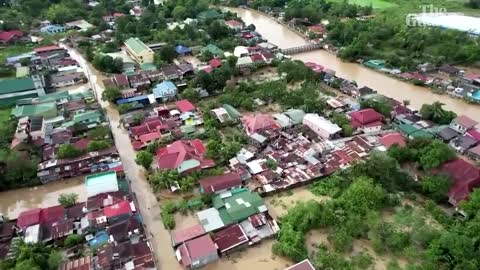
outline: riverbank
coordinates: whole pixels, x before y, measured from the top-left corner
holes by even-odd
[[[367,86],[375,90],[379,93],[400,101],[409,100],[411,105],[419,109],[423,104],[438,101],[445,104],[445,108],[453,111],[460,115],[464,114],[475,120],[480,122],[480,106],[469,104],[460,99],[452,98],[446,95],[440,95],[433,93],[429,88],[414,85],[385,75],[363,66],[356,63],[348,63],[343,61],[332,54],[324,50],[317,50],[315,51],[298,54],[293,56],[293,59],[305,62],[316,62],[329,69],[335,70],[338,77],[357,82],[359,87]],[[254,12],[248,9],[234,8],[226,8],[235,13],[247,24],[255,24],[257,32],[270,42],[282,48],[287,48],[305,45],[307,42],[299,35],[294,31],[263,14],[257,11]]]

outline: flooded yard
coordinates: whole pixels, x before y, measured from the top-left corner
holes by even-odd
[[[24,188],[0,192],[0,213],[12,219],[17,217],[22,212],[29,209],[43,207],[48,207],[58,205],[58,197],[63,193],[75,193],[79,195],[78,201],[86,201],[86,195],[83,176],[73,178],[49,183],[45,185],[37,186],[28,188]]]

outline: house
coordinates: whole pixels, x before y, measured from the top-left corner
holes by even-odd
[[[43,116],[45,118],[53,118],[57,116],[58,114],[57,106],[55,102],[45,102],[47,103],[42,103],[31,105],[24,105],[18,106],[13,109],[12,110],[11,115],[12,115],[18,118],[27,117],[39,116]]]
[[[212,56],[216,58],[220,58],[223,57],[224,53],[224,51],[222,50],[217,46],[213,44],[208,44],[208,45],[202,48],[201,51],[202,54],[207,52],[211,54]]]
[[[217,247],[208,234],[203,236],[187,241],[179,246],[175,252],[176,257],[180,264],[186,269],[197,269],[202,267],[219,259],[218,258]]]
[[[122,73],[125,74],[131,74],[135,72],[135,60],[125,51],[120,51],[118,52],[104,54],[110,56],[115,59],[118,58],[120,58],[121,59],[123,64],[122,67]]]
[[[87,127],[87,128],[91,128],[95,127],[103,122],[103,114],[99,111],[95,110],[91,110],[81,113],[77,114],[73,116],[73,124],[84,125],[88,126]]]
[[[197,224],[187,228],[181,229],[174,230],[171,234],[173,248],[189,240],[196,238],[205,234],[206,234],[205,230],[201,224]]]
[[[130,83],[130,85],[131,87],[141,91],[146,90],[150,87],[151,82],[147,74],[141,73],[140,74],[136,74],[128,76],[128,80]]]
[[[283,129],[284,128],[288,128],[293,126],[293,122],[291,121],[289,117],[284,114],[278,113],[274,114],[271,116],[273,117],[275,122]]]
[[[250,53],[247,47],[243,46],[238,46],[234,48],[234,56],[240,58],[244,57],[249,56]]]
[[[21,78],[17,79],[5,79],[0,81],[0,105],[9,105],[14,104],[18,100],[26,98],[31,98],[40,96],[45,95],[44,83],[44,79],[42,75],[34,75],[30,77]]]
[[[173,100],[176,96],[178,92],[178,90],[174,83],[171,81],[167,80],[158,84],[153,88],[153,92],[154,96],[157,101],[165,102],[171,100]]]
[[[438,72],[449,76],[456,76],[460,73],[460,69],[457,68],[446,64],[447,65],[442,65],[438,70]]]
[[[364,132],[365,133],[369,133],[379,131],[381,130],[383,117],[381,114],[370,108],[365,109],[350,113],[349,115],[351,119],[351,125],[355,128]]]
[[[192,53],[192,49],[186,46],[181,45],[177,45],[175,48],[176,53],[182,56],[191,55]]]
[[[383,60],[370,60],[366,62],[365,61],[364,65],[370,68],[379,70],[380,69],[385,68],[385,61]]]
[[[453,148],[458,152],[462,154],[464,154],[466,151],[475,146],[478,144],[478,141],[468,135],[464,135],[459,137],[458,137],[450,141],[449,145]]]
[[[65,32],[66,30],[67,32],[67,27],[60,25],[51,24],[40,28],[40,32],[45,33],[51,35],[52,35]]]
[[[66,74],[55,74],[50,76],[50,82],[51,86],[56,87],[64,87],[71,86],[76,84],[83,83],[85,78],[83,73],[82,73],[74,72],[76,73]]]
[[[459,134],[457,131],[449,127],[446,127],[441,130],[441,131],[437,133],[437,137],[438,137],[443,140],[443,141],[448,143],[449,142],[453,139],[457,137]]]
[[[406,146],[406,142],[404,137],[399,133],[397,132],[393,132],[395,133],[389,133],[382,136],[379,139],[380,144],[381,144],[387,149],[391,148],[392,146],[396,145],[400,147],[404,147]]]
[[[468,150],[467,155],[472,159],[476,161],[479,161],[480,159],[480,145],[477,146],[472,148]]]
[[[452,129],[458,132],[458,133],[463,134],[473,128],[479,123],[465,115],[461,115],[454,119],[452,121],[449,126]]]
[[[315,270],[315,269],[312,264],[309,260],[310,259],[306,259],[302,261],[283,270]]]
[[[251,135],[259,132],[265,130],[279,129],[281,126],[276,123],[272,117],[268,115],[264,114],[256,114],[254,115],[247,115],[243,117],[242,118],[243,127],[244,127],[246,134],[250,136]]]
[[[223,14],[222,14],[215,10],[208,10],[206,11],[200,12],[197,16],[198,19],[203,21],[207,20],[211,20],[223,18]]]
[[[198,138],[193,140],[178,140],[165,147],[158,149],[156,153],[158,170],[176,170],[180,173],[185,173],[215,166],[214,161],[205,157],[206,149],[202,142]]]
[[[94,268],[93,264],[93,260],[90,255],[73,260],[62,263],[61,263],[58,269],[61,270],[93,270]]]
[[[0,32],[0,44],[4,44],[2,45],[9,44],[14,44],[18,42],[22,42],[27,40],[28,39],[24,38],[24,33],[19,30],[11,30],[9,31],[4,31]]]
[[[217,68],[221,66],[222,64],[222,63],[221,59],[217,58],[214,58],[209,61],[209,66],[212,68]]]
[[[320,35],[324,35],[326,32],[326,28],[322,25],[318,24],[316,25],[308,26],[307,28],[309,32]]]
[[[299,109],[289,109],[282,114],[286,115],[289,118],[293,125],[295,125],[303,123],[303,120],[305,116],[305,112],[303,110]]]
[[[118,182],[116,173],[109,171],[110,172],[105,172],[89,175],[85,177],[85,182],[87,194],[87,197],[92,197],[98,194],[110,192],[115,192],[119,190]]]
[[[251,191],[247,189],[234,189],[230,193],[222,194],[218,195],[213,198],[213,203],[214,207],[220,214],[221,219],[224,225],[228,225],[236,223],[242,221],[246,219],[250,216],[260,213],[267,212],[268,210],[259,194]],[[203,222],[200,223],[204,224]]]
[[[218,248],[218,250],[221,254],[225,254],[245,246],[248,246],[249,239],[243,228],[239,224],[235,224],[214,233],[212,237],[214,242]]]
[[[235,20],[232,19],[232,20],[225,21],[225,25],[231,29],[236,30],[234,31],[239,31],[243,29],[243,23],[239,21]]]
[[[453,206],[458,207],[459,203],[467,198],[472,190],[480,185],[480,170],[473,165],[462,159],[456,159],[443,164],[441,167],[436,173],[442,173],[446,174],[450,176],[454,182],[450,189],[448,193],[449,201]]]
[[[304,118],[303,119],[303,124],[308,127],[312,130],[319,136],[324,139],[331,139],[333,138],[340,133],[342,129],[336,124],[334,124],[330,121],[322,117],[317,114],[306,114]]]
[[[210,194],[214,193],[219,194],[227,191],[233,189],[240,188],[242,185],[242,181],[240,175],[236,173],[227,173],[222,175],[206,177],[199,180],[200,186],[200,193]]]
[[[221,107],[219,108],[213,109],[212,108],[211,113],[220,123],[224,123],[227,121],[231,121],[232,119],[225,108]]]
[[[196,107],[189,101],[184,99],[185,100],[182,100],[175,102],[175,105],[177,108],[181,113],[192,112],[196,111]]]
[[[153,63],[154,56],[154,52],[139,39],[137,38],[132,38],[134,37],[127,39],[124,43],[127,54],[133,58],[139,65],[147,63]]]
[[[82,32],[88,31],[90,29],[94,28],[94,25],[91,24],[84,20],[79,20],[75,21],[69,22],[65,24],[68,28],[74,29],[79,31]]]

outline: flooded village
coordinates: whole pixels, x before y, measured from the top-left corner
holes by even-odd
[[[7,65],[28,74],[0,81],[0,103],[4,103],[16,126],[9,148],[35,163],[36,184],[0,192],[0,258],[11,263],[25,243],[44,245],[62,254],[56,269],[230,269],[305,270],[321,269],[313,254],[324,248],[333,248],[333,241],[325,228],[314,228],[303,234],[307,257],[300,259],[277,255],[273,251],[282,241],[282,227],[291,209],[313,202],[321,206],[338,197],[314,191],[317,183],[348,171],[378,154],[389,155],[391,149],[409,149],[411,142],[423,140],[448,146],[448,158],[431,171],[449,175],[452,182],[443,205],[447,212],[466,215],[460,205],[480,183],[480,170],[476,165],[480,158],[480,106],[463,98],[475,96],[479,77],[450,70],[456,75],[470,78],[465,88],[450,86],[443,96],[428,89],[430,77],[420,86],[409,82],[421,77],[418,72],[404,72],[402,81],[381,69],[362,64],[345,62],[310,38],[275,18],[250,8],[211,7],[191,18],[169,20],[164,34],[181,35],[196,26],[207,36],[224,35],[216,41],[177,42],[168,54],[164,42],[147,42],[136,36],[124,37],[114,50],[91,53],[113,43],[125,17],[137,22],[148,11],[137,2],[128,13],[115,12],[101,18],[107,29],[94,35],[70,34],[47,46],[36,46],[32,51],[6,58]],[[355,238],[351,250],[341,253],[352,258],[367,253],[372,258],[368,269],[389,269],[392,260],[404,268],[410,262],[405,254],[378,253],[373,239]],[[86,20],[62,24],[47,23],[37,30],[45,34],[50,31],[86,33],[81,29],[92,28]],[[395,208],[380,211],[385,220],[395,220],[402,216],[411,201],[404,196]],[[424,117],[422,105],[435,106],[436,101],[448,121]],[[408,174],[416,182],[427,173],[416,167]],[[426,207],[412,203],[413,212],[424,213]],[[303,72],[300,80],[292,79],[297,68]],[[443,229],[443,224],[436,220],[429,222]],[[104,66],[105,58],[113,60]]]

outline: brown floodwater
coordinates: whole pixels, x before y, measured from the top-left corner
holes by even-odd
[[[48,207],[58,205],[58,199],[61,193],[75,193],[79,195],[79,201],[83,201],[86,199],[86,195],[84,183],[84,177],[76,177],[67,180],[54,182],[44,185],[28,188],[24,188],[2,192],[0,192],[0,213],[12,219],[16,218],[21,212],[30,209],[40,207]]]
[[[336,71],[337,75],[346,79],[353,80],[357,82],[359,86],[367,86],[373,88],[379,93],[396,99],[400,101],[409,100],[412,106],[418,109],[424,104],[439,101],[445,104],[446,109],[452,110],[458,114],[464,114],[480,122],[480,106],[467,103],[460,99],[454,99],[447,95],[442,95],[434,94],[430,89],[413,85],[393,78],[367,68],[358,64],[345,62],[325,50],[317,50],[310,52],[294,55],[293,59],[301,60],[305,62],[315,62],[325,67]],[[231,8],[226,8],[231,11],[235,12],[244,20],[246,24],[255,24],[257,32],[270,42],[282,48],[286,48],[304,45],[307,42],[297,33],[273,19],[261,13],[249,9]]]

